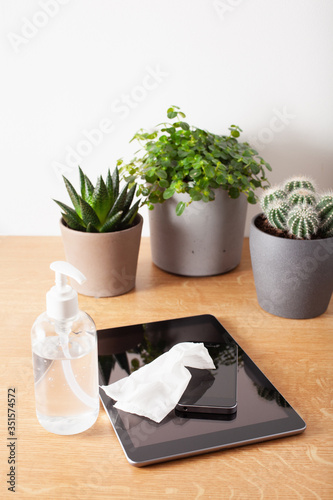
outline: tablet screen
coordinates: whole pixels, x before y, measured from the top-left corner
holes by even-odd
[[[304,422],[246,354],[238,344],[237,357],[237,413],[230,415],[186,415],[173,411],[159,424],[143,417],[117,410],[113,406],[114,402],[100,389],[101,399],[128,459],[134,465],[144,465],[219,449],[301,432],[306,427]],[[216,342],[229,346],[235,344],[234,340],[214,316],[207,315],[191,317],[103,330],[98,332],[99,365],[100,371],[100,385],[108,385],[128,375],[170,349],[175,344],[186,341],[201,342]],[[226,360],[222,358],[214,365],[223,372]]]

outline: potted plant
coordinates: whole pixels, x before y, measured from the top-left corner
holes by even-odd
[[[62,211],[60,226],[65,251],[66,259],[76,267],[86,276],[87,280],[82,286],[73,281],[72,286],[81,294],[99,297],[115,296],[126,293],[135,286],[137,264],[143,220],[142,216],[138,214],[139,202],[133,203],[136,186],[131,187],[127,184],[120,188],[118,165],[111,176],[110,169],[104,182],[103,176],[99,176],[95,187],[79,166],[80,182],[80,195],[75,189],[68,179],[64,177],[65,185],[74,208],[56,200]]]
[[[159,267],[173,273],[191,276],[204,276],[224,273],[237,266],[241,258],[247,203],[256,203],[255,188],[267,186],[265,171],[272,169],[247,142],[238,142],[241,130],[237,125],[230,126],[230,135],[217,135],[196,127],[192,127],[184,121],[185,114],[174,105],[167,110],[167,116],[172,122],[160,124],[152,132],[138,131],[131,140],[138,140],[141,146],[140,154],[121,168],[126,182],[138,182],[138,193],[144,197],[149,209],[150,236],[153,262]]]
[[[266,311],[281,317],[300,319],[315,317],[325,312],[330,300],[333,288],[333,192],[318,193],[311,180],[303,177],[294,177],[281,185],[273,187],[263,193],[261,200],[262,213],[252,218],[250,233],[250,249],[253,272],[259,305]]]

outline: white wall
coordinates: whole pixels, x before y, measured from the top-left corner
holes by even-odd
[[[137,146],[127,144],[135,131],[142,127],[149,128],[164,120],[167,107],[172,104],[180,105],[191,124],[222,134],[227,132],[230,124],[238,124],[244,131],[241,139],[251,141],[273,168],[271,183],[279,182],[292,173],[311,174],[321,188],[333,187],[333,83],[332,48],[333,2],[328,0],[30,0],[2,0],[0,6],[0,52],[2,72],[0,83],[1,197],[0,234],[60,235],[58,227],[59,211],[52,198],[67,202],[67,194],[60,176],[62,172],[77,186],[77,162],[93,181],[119,158],[129,159]],[[149,234],[147,215],[143,210],[145,218],[144,236]],[[248,219],[260,209],[256,206],[249,209]]]

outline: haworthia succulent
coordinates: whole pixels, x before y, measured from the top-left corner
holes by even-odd
[[[90,232],[111,232],[126,229],[132,226],[138,212],[140,201],[132,205],[136,189],[136,184],[130,187],[127,183],[120,191],[120,183],[118,166],[116,167],[112,174],[109,169],[105,182],[102,176],[99,176],[95,187],[79,166],[80,184],[80,195],[75,189],[69,180],[64,176],[65,187],[73,204],[73,208],[59,201],[53,200],[61,207],[63,220],[67,226],[74,230]]]

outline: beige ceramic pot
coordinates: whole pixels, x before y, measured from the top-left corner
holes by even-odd
[[[143,220],[142,216],[138,214],[134,226],[125,230],[107,233],[89,233],[73,230],[64,225],[62,219],[60,223],[61,233],[67,260],[84,274],[87,279],[83,285],[79,285],[76,281],[71,280],[72,287],[83,295],[98,297],[108,297],[122,295],[135,287],[138,256],[140,245]]]

